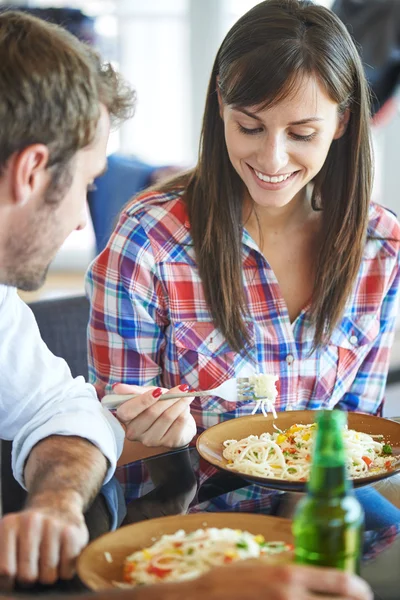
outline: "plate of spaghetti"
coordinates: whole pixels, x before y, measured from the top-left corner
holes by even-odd
[[[249,559],[259,559],[271,562],[287,562],[292,560],[293,541],[290,520],[256,514],[224,513],[197,513],[188,515],[179,515],[148,520],[129,525],[94,540],[83,552],[79,558],[77,568],[79,576],[88,587],[94,590],[117,588],[129,588],[142,585],[192,580],[214,567]]]
[[[309,477],[315,428],[315,411],[291,411],[278,413],[278,420],[258,415],[239,418],[218,424],[202,433],[197,440],[197,449],[201,456],[216,467],[271,488],[285,490],[302,491]],[[348,413],[348,427],[343,433],[344,442],[348,457],[347,472],[355,487],[366,485],[400,472],[400,424],[390,420],[363,414]]]

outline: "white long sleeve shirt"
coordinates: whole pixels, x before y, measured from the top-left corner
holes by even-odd
[[[32,311],[19,297],[15,288],[0,285],[0,439],[13,440],[13,450],[12,461],[14,475],[20,484],[24,487],[24,465],[33,446],[43,439],[51,435],[76,436],[82,437],[95,444],[109,461],[109,468],[105,479],[105,483],[111,478],[122,450],[124,435],[122,427],[109,411],[103,409],[97,398],[94,388],[81,377],[73,378],[69,368],[64,360],[53,355],[42,340]]]

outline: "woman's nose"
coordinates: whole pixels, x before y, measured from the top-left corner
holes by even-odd
[[[263,168],[264,173],[271,176],[282,172],[282,169],[288,164],[288,155],[285,142],[283,139],[278,136],[274,137],[268,136],[260,152],[259,161],[260,164]]]

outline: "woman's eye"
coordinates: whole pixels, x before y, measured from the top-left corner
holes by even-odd
[[[313,139],[314,139],[317,134],[317,132],[314,132],[308,135],[301,135],[293,133],[290,134],[293,139],[297,141],[307,142],[312,140]]]
[[[254,135],[258,134],[262,132],[262,128],[261,127],[252,129],[250,128],[246,128],[241,125],[238,122],[238,127],[240,132],[247,135]]]

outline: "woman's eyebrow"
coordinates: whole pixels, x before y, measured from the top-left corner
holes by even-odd
[[[314,116],[310,117],[307,117],[303,119],[289,123],[289,125],[300,125],[305,124],[310,122],[323,121],[324,119],[320,117]]]
[[[322,121],[325,119],[315,116],[311,116],[300,120],[289,123],[290,126],[297,125],[308,124],[306,123]],[[252,118],[261,122],[262,120],[257,114],[246,109],[241,107],[235,107],[235,110],[239,111]]]

